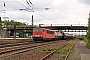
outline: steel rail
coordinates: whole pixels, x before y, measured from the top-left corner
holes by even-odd
[[[72,50],[76,44],[77,42],[72,46],[71,50],[69,50],[69,51],[64,59],[65,60],[67,60]]]
[[[45,60],[55,53],[56,52],[52,52],[50,53],[44,57],[39,60]],[[64,47],[68,44],[66,44],[62,46],[60,47],[62,48]]]
[[[2,51],[0,53],[0,57],[7,55],[18,54],[16,53],[21,53],[35,49],[41,47],[45,46],[49,46],[51,44],[56,42],[54,41],[55,42],[50,42],[37,45],[25,47],[17,48],[18,49],[14,48],[16,49]]]

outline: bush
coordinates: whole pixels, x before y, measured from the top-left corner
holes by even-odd
[[[83,40],[85,39],[83,37],[80,37],[76,39]]]
[[[86,42],[86,46],[90,49],[90,41],[86,38],[83,40]]]

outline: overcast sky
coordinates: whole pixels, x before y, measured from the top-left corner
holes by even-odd
[[[30,4],[29,6],[26,2],[26,0],[4,0],[0,0],[0,13],[1,11],[0,15],[4,21],[3,17],[6,16],[4,17],[9,17],[10,21],[11,19],[13,20],[22,22],[26,22],[30,24],[31,24],[31,17],[33,14],[34,18],[34,24],[87,24],[90,10],[90,0],[30,0],[30,1],[34,4],[32,5]],[[21,11],[18,9],[22,9],[20,8],[25,9],[27,10],[25,11]],[[46,8],[50,8],[48,10],[44,9]],[[4,8],[4,1],[6,5],[5,6]],[[3,13],[4,11],[2,10],[6,10],[5,13]],[[28,2],[29,0],[27,0]],[[32,8],[33,6],[33,10]]]

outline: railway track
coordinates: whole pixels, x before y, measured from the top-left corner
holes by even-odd
[[[71,51],[70,49],[66,56],[64,60],[68,60],[68,58],[71,52]],[[76,44],[76,42],[72,47],[71,49],[73,49]]]
[[[52,56],[55,52],[56,51],[52,52],[51,52],[39,60],[50,60],[52,59],[48,59],[51,57],[52,57]],[[72,49],[73,49],[76,43],[71,47],[71,50],[69,50],[67,54],[63,60],[68,60],[68,58],[70,54]],[[68,45],[69,44],[64,44],[66,45],[61,46],[62,49]]]
[[[15,46],[24,45],[32,43],[35,43],[32,41],[28,41],[30,42],[25,42],[13,43],[4,43],[0,44],[0,48],[10,47]]]
[[[4,49],[4,47],[2,51],[0,51],[0,57],[3,57],[4,56],[16,54],[25,52],[36,49],[42,47],[51,45],[52,43],[56,43],[58,41],[52,41],[54,42],[41,43],[37,44],[39,43],[37,43],[26,45],[25,46],[22,44],[20,44],[24,46],[19,46],[13,45],[11,48],[10,45],[8,49],[8,47]]]
[[[56,52],[50,52],[49,54],[40,59],[41,60],[46,60],[54,54]],[[67,44],[63,45],[62,44],[61,48],[64,48]]]

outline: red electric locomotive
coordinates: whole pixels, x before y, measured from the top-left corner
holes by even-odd
[[[57,31],[44,28],[33,28],[33,40],[36,41],[41,41],[54,40],[59,40],[70,39],[74,37],[75,36],[62,32],[63,31],[59,32]]]
[[[36,41],[42,41],[51,40],[55,39],[55,31],[49,30],[51,29],[41,28],[33,28],[33,40]]]

